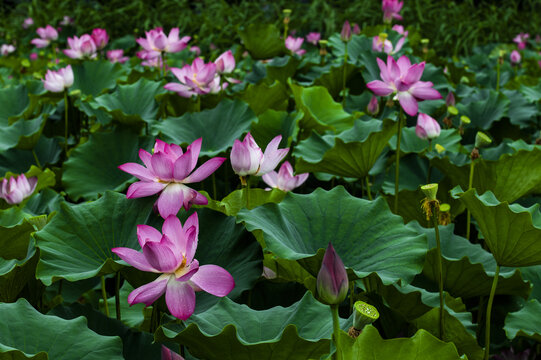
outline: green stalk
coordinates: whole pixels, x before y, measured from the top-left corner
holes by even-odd
[[[246,208],[249,209],[249,193],[250,187],[249,182],[249,178],[246,178],[245,195],[246,193]]]
[[[442,262],[441,247],[439,230],[438,221],[438,211],[433,211],[433,221],[435,232],[437,248],[437,257],[438,273],[439,293],[440,301],[439,324],[439,329],[440,339],[443,340],[444,336],[444,305],[443,282],[443,275]]]
[[[474,161],[472,158],[470,166],[469,183],[468,190],[472,189],[473,182],[474,168]],[[467,211],[467,222],[466,237],[469,241],[470,237],[471,215],[471,213],[469,209]]]
[[[116,319],[120,321],[121,319],[120,299],[120,292],[119,294],[120,286],[120,282],[121,278],[120,276],[120,272],[117,272],[115,277],[116,277],[115,299],[116,317]]]
[[[198,112],[198,114],[201,110],[201,97],[199,96],[197,96],[196,107],[196,112]]]
[[[397,135],[396,161],[395,178],[395,188],[394,209],[394,213],[396,214],[398,213],[398,209],[399,177],[399,171],[400,155],[401,133],[402,122],[403,112],[402,108],[400,107],[398,122]]]
[[[497,66],[497,76],[496,91],[499,91],[500,83],[500,61],[498,57]]]
[[[485,324],[485,347],[484,360],[488,360],[490,351],[490,335],[491,313],[494,297],[497,286],[500,269],[499,263],[497,264],[495,273],[487,306]]]
[[[331,309],[333,321],[333,340],[336,348],[335,357],[333,357],[337,360],[342,360],[342,357],[340,345],[340,326],[339,322],[338,305],[331,305]]]
[[[369,201],[370,200],[372,200],[371,190],[370,187],[369,176],[367,176],[365,177],[366,181],[367,191]]]
[[[428,159],[427,180],[426,183],[429,184],[431,183],[430,178],[431,180],[431,170],[432,170],[431,166],[430,159]],[[431,139],[427,140],[429,141],[428,151],[426,152],[430,152],[432,149],[432,141]]]
[[[33,150],[32,148],[32,153],[36,162],[36,165],[39,166],[37,167],[41,169],[42,168],[36,153],[34,148]]]
[[[163,77],[165,80],[166,76],[166,54],[164,53],[163,52],[161,56],[162,64]]]
[[[109,316],[109,312],[107,300],[107,296],[105,286],[105,277],[103,276],[101,276],[101,285],[102,295],[104,303],[105,314],[108,318]]]
[[[68,99],[67,88],[64,92],[65,112],[65,149],[66,155],[67,157],[68,145]]]
[[[342,102],[342,106],[345,106],[346,96],[346,85],[347,71],[348,51],[348,42],[345,42],[345,51],[344,60],[343,79],[343,87],[342,91],[343,97]]]

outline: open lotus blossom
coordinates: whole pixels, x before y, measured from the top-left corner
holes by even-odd
[[[33,19],[30,17],[26,18],[23,22],[22,26],[25,30],[26,29],[32,26],[34,23]]]
[[[428,82],[420,81],[425,66],[425,62],[412,65],[408,57],[404,55],[396,61],[390,56],[388,56],[386,65],[379,57],[377,60],[380,71],[380,76],[383,81],[379,80],[375,80],[368,83],[367,86],[375,95],[382,96],[387,96],[396,93],[396,97],[404,111],[411,116],[415,116],[418,111],[418,101],[425,100],[441,99],[442,97],[438,91],[432,88],[433,82]]]
[[[520,54],[517,50],[513,50],[510,55],[510,60],[512,64],[516,64],[520,63],[521,59],[521,55]]]
[[[0,47],[0,55],[5,56],[6,56],[15,51],[16,47],[10,44],[2,44]]]
[[[91,36],[87,34],[85,34],[80,37],[75,36],[72,38],[68,38],[69,49],[63,50],[64,54],[69,57],[75,59],[92,58],[96,57],[97,48],[96,44]]]
[[[274,171],[270,171],[262,176],[263,181],[272,188],[276,188],[286,192],[291,191],[296,188],[303,184],[308,178],[309,174],[305,173],[294,176],[293,168],[291,164],[286,160],[281,166],[278,172]]]
[[[301,49],[301,47],[304,41],[304,38],[300,37],[296,38],[291,36],[288,36],[285,41],[285,47],[289,50],[294,54],[301,56],[307,51],[303,49]]]
[[[392,30],[396,31],[397,32],[405,37],[407,37],[409,33],[407,30],[405,30],[403,26],[398,24],[394,24],[396,25],[393,25]]]
[[[43,48],[47,47],[50,43],[50,42],[58,39],[58,34],[57,30],[50,25],[47,25],[47,26],[43,28],[41,27],[36,30],[36,32],[39,36],[39,38],[32,39],[31,42],[34,45],[38,48]]]
[[[339,304],[345,300],[349,287],[348,276],[346,270],[342,261],[334,249],[330,242],[325,253],[321,267],[317,277],[317,292],[321,301],[327,304],[332,305]]]
[[[179,28],[172,28],[168,36],[166,36],[162,28],[158,27],[145,33],[147,37],[136,39],[137,43],[144,49],[138,53],[138,56],[143,59],[152,59],[161,56],[162,53],[176,53],[186,48],[188,42],[190,41],[191,37],[185,36],[179,39]]]
[[[97,28],[96,28],[92,30],[91,36],[98,50],[102,49],[107,45],[109,41],[109,37],[105,29]]]
[[[393,0],[382,0],[382,4],[383,18],[385,23],[390,23],[393,19],[402,20],[402,15],[401,17],[400,12],[403,6],[403,1]]]
[[[139,270],[161,274],[157,279],[132,291],[128,297],[128,304],[144,303],[148,307],[165,293],[166,305],[172,315],[182,320],[186,320],[193,314],[195,307],[195,291],[205,291],[213,295],[221,297],[226,296],[234,288],[235,284],[233,277],[224,269],[216,265],[200,265],[194,257],[197,248],[199,228],[197,213],[193,213],[186,221],[183,227],[180,221],[175,215],[171,215],[166,218],[162,227],[162,233],[149,225],[137,225],[137,232],[138,240],[143,253],[130,248],[118,247],[110,250],[123,260]]]
[[[216,65],[216,72],[219,74],[229,74],[233,72],[235,68],[236,64],[235,59],[231,50],[227,50],[227,51],[220,55],[214,62]]]
[[[110,62],[115,63],[117,62],[122,64],[129,60],[129,56],[124,56],[124,50],[120,49],[116,49],[114,50],[110,50],[106,52],[106,54],[107,58]]]
[[[405,37],[402,37],[397,41],[396,46],[393,47],[393,45],[391,41],[387,39],[387,34],[383,33],[378,36],[374,36],[372,43],[372,50],[379,52],[384,52],[389,55],[394,54],[401,50],[405,41]]]
[[[438,122],[433,118],[428,115],[423,113],[419,113],[415,130],[417,136],[422,139],[427,139],[431,140],[439,136],[441,131],[441,128]]]
[[[240,176],[252,175],[261,176],[275,169],[279,162],[287,155],[289,148],[282,149],[278,149],[282,136],[280,135],[276,136],[267,146],[264,153],[257,144],[251,134],[248,132],[243,141],[235,140],[230,156],[231,164],[235,173]]]
[[[72,86],[74,81],[74,75],[70,64],[67,67],[59,69],[58,71],[48,70],[43,81],[43,85],[46,90],[53,92],[62,92],[66,89]]]
[[[307,42],[308,42],[316,46],[321,38],[321,34],[317,32],[310,32],[306,37]]]
[[[161,193],[156,203],[160,216],[165,219],[170,215],[176,215],[182,206],[188,210],[192,204],[204,205],[208,203],[207,197],[185,185],[202,181],[213,173],[226,159],[219,157],[211,158],[194,171],[201,148],[202,138],[199,138],[189,145],[184,153],[181,147],[175,144],[168,144],[158,139],[155,142],[153,155],[140,148],[139,155],[145,166],[135,163],[127,163],[119,166],[119,169],[133,175],[141,180],[130,185],[127,192],[127,198],[138,198]]]
[[[517,45],[519,50],[521,50],[525,48],[527,44],[527,41],[530,36],[528,33],[519,33],[513,40]]]
[[[36,187],[37,183],[37,177],[30,177],[28,180],[25,175],[23,173],[17,177],[10,177],[9,180],[5,178],[2,181],[0,189],[0,198],[4,199],[8,204],[17,204],[21,203],[24,199],[30,196],[34,191]]]
[[[178,95],[189,98],[194,95],[201,95],[211,93],[218,93],[220,90],[220,78],[217,74],[216,70],[217,66],[215,63],[206,63],[200,58],[196,58],[191,65],[187,64],[180,69],[178,68],[170,68],[171,71],[180,82],[181,83],[167,83],[164,87],[165,89],[177,92]]]

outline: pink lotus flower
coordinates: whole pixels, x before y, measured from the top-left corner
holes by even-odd
[[[66,89],[72,86],[74,81],[74,75],[70,64],[67,67],[59,69],[58,71],[48,70],[43,81],[43,85],[45,89],[51,92],[62,92]]]
[[[85,34],[80,37],[75,36],[72,38],[68,38],[69,49],[63,50],[64,54],[69,57],[73,59],[94,58],[96,57],[97,48],[96,44],[91,36],[87,34]]]
[[[105,29],[97,28],[96,28],[92,30],[91,36],[98,50],[102,49],[107,45],[109,41],[109,37]]]
[[[306,52],[304,49],[300,49],[305,39],[301,37],[295,38],[291,36],[288,36],[285,41],[285,47],[289,50],[294,54],[301,56]]]
[[[193,95],[201,95],[211,93],[218,93],[220,90],[220,78],[215,71],[217,67],[215,63],[209,63],[205,64],[201,58],[196,58],[191,65],[186,64],[183,68],[171,68],[171,71],[180,82],[181,83],[167,83],[164,87],[165,89],[177,92],[178,95],[189,98]]]
[[[310,32],[306,37],[307,42],[314,44],[312,45],[317,45],[319,41],[321,38],[321,34],[317,32]]]
[[[367,86],[375,95],[382,96],[387,96],[394,93],[404,111],[411,116],[415,116],[418,111],[418,101],[425,100],[441,99],[442,97],[438,91],[432,88],[433,82],[428,82],[420,81],[425,66],[425,62],[412,65],[408,57],[404,55],[396,61],[390,56],[388,56],[386,65],[379,57],[377,60],[380,71],[381,80],[375,80],[368,83]]]
[[[352,29],[352,33],[356,35],[360,34],[361,30],[358,24],[356,23],[354,23]]]
[[[531,36],[527,33],[519,33],[513,40],[516,44],[517,42],[518,49],[521,50],[525,48],[527,44],[527,39]]]
[[[367,107],[367,113],[373,116],[375,116],[379,111],[379,105],[378,98],[374,95],[373,95]]]
[[[236,64],[235,59],[230,49],[219,56],[214,62],[216,65],[216,72],[219,74],[229,74],[233,72],[235,68]]]
[[[405,41],[405,37],[401,37],[396,44],[395,48],[389,39],[385,37],[380,35],[373,38],[372,45],[372,50],[378,52],[384,52],[390,55],[394,54],[400,51]]]
[[[57,30],[50,25],[48,25],[44,28],[40,27],[36,31],[40,38],[36,38],[31,40],[31,43],[37,47],[38,48],[43,48],[47,47],[50,43],[50,42],[58,39],[58,34]]]
[[[438,122],[433,118],[426,114],[419,113],[415,130],[417,136],[422,139],[427,139],[431,140],[439,136],[441,131],[441,128]]]
[[[116,50],[111,50],[107,51],[106,56],[107,54],[107,58],[110,62],[115,63],[117,62],[122,64],[129,60],[129,57],[125,56],[124,55],[124,50],[120,49],[114,49]]]
[[[137,54],[141,59],[150,59],[158,57],[164,52],[169,53],[175,53],[185,49],[191,37],[185,36],[179,40],[179,28],[172,28],[168,36],[166,36],[161,27],[146,32],[146,38],[140,38],[136,39],[137,43],[145,49]]]
[[[123,260],[139,270],[161,274],[157,279],[132,291],[128,297],[128,304],[144,303],[148,307],[164,294],[167,306],[172,315],[182,320],[186,320],[193,314],[195,307],[195,291],[205,291],[216,296],[223,297],[230,293],[235,285],[233,277],[224,269],[216,265],[200,265],[194,257],[197,248],[199,227],[197,213],[193,213],[186,221],[183,227],[179,219],[174,215],[170,215],[165,219],[162,229],[163,234],[151,226],[143,225],[137,225],[137,236],[142,249],[142,253],[130,248],[121,247],[110,249]]]
[[[8,44],[2,44],[0,47],[0,55],[5,56],[6,56],[15,51],[15,46]]]
[[[170,349],[162,345],[161,350],[161,360],[184,360],[184,358]]]
[[[197,46],[192,46],[189,48],[190,52],[194,53],[197,57],[198,56],[201,54],[201,49]]]
[[[346,42],[350,41],[352,34],[351,27],[348,20],[347,19],[344,23],[340,34],[341,38],[342,41]]]
[[[510,59],[511,63],[516,65],[516,64],[520,63],[521,59],[521,55],[520,54],[517,50],[513,50],[510,55]]]
[[[25,30],[26,29],[33,25],[34,23],[33,19],[30,17],[26,18],[23,22],[22,26]]]
[[[5,178],[2,181],[2,185],[0,189],[0,198],[2,198],[9,204],[17,204],[21,203],[24,199],[30,196],[34,191],[36,187],[37,183],[37,177],[32,177],[27,180],[26,175],[22,174],[17,177],[10,177],[9,180]]]
[[[395,24],[391,29],[402,35],[405,37],[407,37],[409,33],[410,32],[406,31],[402,25]]]
[[[389,23],[392,22],[392,19],[402,20],[402,15],[401,17],[400,12],[403,6],[403,1],[393,0],[382,0],[382,10],[384,14],[383,17],[385,23]]]
[[[309,175],[308,173],[305,173],[294,176],[293,173],[293,169],[291,165],[287,160],[280,166],[279,172],[273,171],[267,173],[262,176],[263,181],[272,188],[277,188],[281,190],[286,192],[291,191],[296,188],[303,184],[307,179]]]
[[[161,57],[155,57],[157,58],[153,58],[147,59],[141,62],[141,64],[142,66],[158,68],[161,69],[163,66],[163,61]],[[137,56],[140,57],[140,52],[139,53],[138,51]],[[168,69],[167,65],[166,64],[166,69]]]
[[[38,54],[36,53],[32,53],[29,55],[29,59],[32,61],[34,61],[38,59]]]
[[[321,267],[317,277],[317,292],[321,301],[327,304],[332,305],[339,304],[345,300],[349,287],[348,276],[342,261],[334,249],[330,242],[325,253]]]
[[[231,164],[235,173],[240,176],[252,175],[261,176],[275,169],[279,162],[287,155],[289,148],[282,149],[278,149],[282,136],[279,135],[272,139],[263,153],[249,132],[241,143],[237,138],[235,141],[230,156]]]
[[[207,198],[195,190],[190,188],[186,184],[202,181],[215,171],[227,159],[219,157],[210,159],[194,171],[201,148],[202,137],[190,144],[184,154],[181,147],[175,144],[168,144],[158,139],[156,141],[153,155],[140,148],[139,155],[145,166],[135,163],[127,163],[119,166],[119,169],[137,177],[140,181],[133,183],[128,189],[126,198],[139,198],[161,193],[156,203],[159,212],[162,218],[177,214],[181,207],[188,210],[192,204],[201,205],[206,205],[208,202]]]

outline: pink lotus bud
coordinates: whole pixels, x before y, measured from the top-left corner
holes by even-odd
[[[15,46],[8,44],[4,44],[0,46],[0,53],[2,56],[6,56],[11,53],[15,51]]]
[[[374,95],[373,95],[367,107],[367,113],[373,116],[375,116],[379,111],[379,105],[378,98]]]
[[[531,36],[527,33],[520,33],[512,40],[516,43],[519,50],[522,50],[526,47],[527,43],[527,39]]]
[[[162,360],[184,360],[184,358],[175,352],[168,348],[163,345],[162,344],[161,359]]]
[[[349,285],[347,272],[342,261],[334,249],[330,242],[325,253],[321,267],[317,277],[317,292],[321,301],[330,305],[337,305],[344,301],[347,295]]]
[[[383,17],[385,23],[391,23],[393,19],[402,20],[402,16],[400,14],[403,5],[403,1],[393,0],[382,0],[382,10],[384,14]]]
[[[125,56],[124,55],[124,50],[120,49],[114,49],[116,50],[111,50],[107,51],[106,56],[107,54],[107,58],[110,62],[115,63],[117,62],[122,64],[129,60],[129,57]]]
[[[58,36],[58,34],[57,30],[50,25],[48,25],[44,28],[37,28],[36,32],[42,39],[53,40],[57,40]]]
[[[54,92],[61,92],[68,88],[72,86],[74,81],[74,75],[70,64],[65,68],[59,69],[58,71],[48,70],[43,81],[44,88],[49,91]]]
[[[317,45],[319,41],[321,38],[321,34],[317,32],[310,32],[306,37],[307,42],[314,44],[312,45]]]
[[[304,49],[300,49],[305,39],[301,37],[295,38],[291,36],[288,36],[285,41],[285,45],[287,49],[291,51],[294,54],[301,56],[306,52]]]
[[[456,102],[455,103],[455,98],[453,92],[449,91],[448,95],[446,97],[446,101],[445,99],[446,105],[447,107],[451,106],[455,106]]]
[[[201,53],[201,49],[197,46],[191,46],[189,49],[189,51],[195,53],[198,57]]]
[[[351,32],[351,27],[348,20],[347,19],[344,23],[340,34],[342,41],[346,42],[350,41],[352,35]]]
[[[234,56],[233,55],[231,50],[228,50],[222,54],[215,60],[216,68],[217,73],[222,74],[228,74],[234,71],[236,65]]]
[[[33,25],[34,23],[33,19],[30,17],[29,17],[25,19],[22,26],[25,30],[26,29]]]
[[[92,32],[91,36],[98,50],[100,50],[104,48],[108,43],[109,39],[109,37],[105,29],[98,28],[94,28]]]
[[[231,164],[235,173],[240,176],[252,175],[261,176],[273,170],[283,158],[287,155],[289,148],[283,149],[278,149],[282,136],[280,135],[275,137],[267,146],[264,153],[262,151],[255,141],[250,133],[248,133],[242,142],[235,140],[230,156]]]
[[[517,50],[513,50],[510,55],[510,60],[512,64],[516,64],[520,63],[521,59],[521,55],[520,54]]]
[[[37,183],[37,177],[32,177],[27,180],[26,175],[22,174],[17,177],[10,177],[9,180],[5,178],[2,181],[0,189],[0,198],[2,198],[9,204],[17,204],[21,203],[24,199],[30,196],[34,191],[36,187]]]
[[[416,135],[422,139],[433,139],[439,136],[441,131],[441,128],[438,122],[427,114],[419,113],[417,123],[415,130]]]
[[[32,61],[34,61],[38,59],[38,54],[36,53],[32,53],[29,55],[29,59]]]
[[[358,24],[354,22],[352,30],[353,34],[357,35],[360,34],[361,30]]]
[[[75,59],[89,58],[93,58],[96,56],[97,48],[96,44],[91,36],[87,34],[83,34],[79,39],[76,35],[72,38],[68,38],[69,49],[63,50],[64,54],[69,57]]]

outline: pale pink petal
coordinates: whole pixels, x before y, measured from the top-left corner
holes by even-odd
[[[195,205],[207,205],[208,203],[208,199],[203,195],[195,190],[191,189],[193,193],[193,199],[192,197],[191,203]]]
[[[159,278],[150,283],[149,283],[138,288],[131,292],[128,297],[128,303],[131,305],[138,303],[143,303],[148,306],[155,302],[166,290],[168,282],[168,278],[159,277]]]
[[[406,74],[411,66],[411,63],[408,57],[404,55],[398,59],[397,64],[400,70],[400,73],[404,75]]]
[[[416,99],[410,93],[406,92],[399,92],[398,95],[398,99],[400,104],[406,113],[411,116],[415,116],[417,114],[418,110],[418,104]]]
[[[180,253],[185,254],[186,252],[186,241],[185,234],[182,227],[180,220],[174,215],[169,215],[165,220],[163,224],[162,229],[163,234],[167,236],[175,245]]]
[[[191,150],[192,158],[191,167],[190,172],[195,168],[200,152],[202,144],[202,138],[199,138],[195,140],[188,146],[187,150],[189,149]]]
[[[152,155],[150,153],[143,149],[140,149],[139,152],[139,156],[141,160],[150,171],[152,171],[152,167],[151,162]]]
[[[272,171],[268,173],[263,175],[262,178],[265,183],[272,188],[278,187],[277,186],[278,174],[276,171]]]
[[[188,231],[190,227],[194,227],[195,229],[195,236],[198,237],[199,233],[199,228],[198,217],[197,212],[194,212],[191,216],[190,215],[186,221],[185,222],[183,228],[186,233]]]
[[[138,224],[137,227],[137,236],[140,245],[142,249],[146,243],[149,242],[160,242],[162,235],[158,230],[151,226],[142,224]]]
[[[110,249],[114,253],[127,263],[136,268],[142,271],[159,273],[160,271],[156,269],[150,264],[142,253],[130,248],[120,247]]]
[[[422,63],[412,65],[407,71],[406,75],[403,77],[403,81],[408,84],[413,84],[419,81],[423,73],[425,66],[425,62],[420,62]]]
[[[379,58],[377,58],[377,62],[378,66],[380,69],[380,76],[382,80],[386,83],[390,83],[394,80],[392,78],[391,80],[389,73],[387,69],[387,66],[384,61]]]
[[[173,172],[174,166],[169,156],[162,152],[158,152],[153,155],[151,161],[153,171],[155,175],[159,177],[159,179],[165,181],[169,181],[173,179]]]
[[[193,314],[195,307],[195,290],[186,282],[180,282],[172,279],[167,282],[166,297],[166,303],[169,310],[173,316],[182,320],[186,320]]]
[[[395,91],[395,89],[386,83],[382,81],[379,80],[375,80],[368,83],[367,86],[375,95],[380,96],[387,96],[391,94]]]
[[[204,265],[199,267],[199,270],[191,277],[190,281],[194,283],[199,288],[213,295],[221,297],[225,296],[231,292],[235,285],[234,280],[230,273],[221,267],[216,265]]]
[[[154,177],[154,175],[148,169],[141,165],[136,163],[126,163],[119,166],[118,167],[119,169],[132,175],[136,177],[141,180],[152,181],[153,181]]]
[[[163,190],[167,185],[166,183],[154,182],[150,182],[138,181],[140,182],[133,183],[128,189],[126,197],[129,199],[133,198],[137,198],[149,196],[153,195]]]
[[[188,177],[184,179],[183,183],[190,183],[199,182],[205,179],[218,169],[226,159],[221,157],[216,157],[207,161],[203,164]]]
[[[191,227],[187,229],[186,230],[185,236],[186,242],[186,248],[185,255],[186,261],[189,265],[190,264],[194,258],[195,253],[197,249],[198,243],[197,229],[195,227]]]
[[[397,79],[400,77],[401,73],[400,69],[397,63],[392,56],[388,56],[387,61],[387,68],[389,75],[390,79],[393,80]]]
[[[173,176],[176,181],[180,182],[184,180],[188,175],[191,171],[193,158],[192,157],[192,151],[189,147],[186,152],[175,161],[174,166]]]
[[[184,201],[184,193],[182,184],[169,184],[163,191],[160,195],[157,202],[157,206],[161,217],[165,219],[170,215],[176,215],[182,206]]]
[[[432,100],[441,99],[442,97],[441,95],[436,89],[432,88],[433,83],[429,82],[425,82],[419,81],[410,87],[409,92],[418,99],[427,100]]]
[[[164,273],[172,273],[179,267],[182,260],[182,254],[175,254],[175,246],[171,240],[165,235],[163,235],[160,242],[147,242],[143,248],[143,254],[152,267]]]

